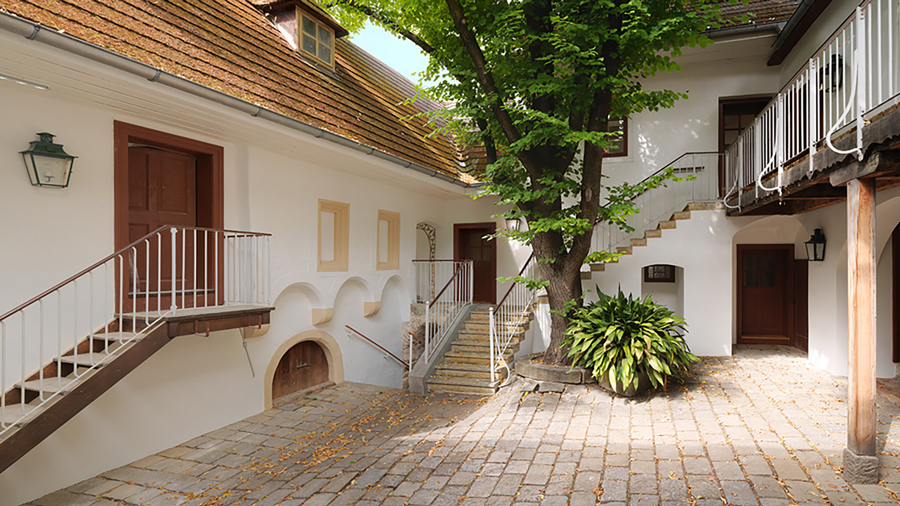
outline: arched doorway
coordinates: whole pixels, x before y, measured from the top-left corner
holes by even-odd
[[[294,345],[282,356],[276,369],[272,383],[272,398],[276,399],[329,382],[329,369],[328,360],[324,349],[317,342],[310,340],[305,340]]]

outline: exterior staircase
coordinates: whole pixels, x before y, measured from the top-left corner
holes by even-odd
[[[508,370],[499,367],[494,383],[491,382],[489,317],[489,306],[485,305],[473,310],[463,329],[459,331],[459,336],[444,355],[443,360],[437,367],[434,374],[427,379],[429,391],[469,394],[493,395],[507,378]],[[533,309],[530,309],[522,324],[516,325],[515,321],[498,321],[495,315],[495,326],[507,325],[513,336],[502,357],[511,369],[515,355],[533,316]]]
[[[641,238],[630,238],[630,246],[620,247],[616,247],[617,253],[624,255],[632,255],[635,247],[643,247],[648,246],[649,239],[658,238],[662,238],[664,230],[669,230],[676,229],[678,221],[687,220],[691,219],[691,211],[698,211],[723,209],[724,205],[720,202],[701,202],[687,204],[682,211],[673,213],[668,220],[660,221],[655,229],[646,230]],[[589,269],[581,271],[581,280],[590,280],[594,272],[604,272],[607,264],[619,263],[616,260],[605,263],[596,263],[590,264]]]

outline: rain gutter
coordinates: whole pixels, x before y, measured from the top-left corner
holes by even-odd
[[[333,143],[456,185],[466,188],[477,187],[481,184],[468,184],[449,175],[385,152],[279,113],[167,72],[56,30],[5,12],[0,12],[0,29],[22,36],[29,40],[40,42],[75,55],[80,56],[153,82],[162,84],[195,96],[268,121]]]
[[[727,37],[754,34],[763,34],[767,33],[780,34],[787,22],[782,21],[776,22],[754,23],[727,27],[707,30],[700,33],[712,39],[717,39]]]

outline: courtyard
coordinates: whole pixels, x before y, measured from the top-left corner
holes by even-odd
[[[505,506],[514,504],[569,505],[615,504],[720,506],[814,504],[851,505],[857,504],[896,505],[900,499],[900,407],[896,381],[880,383],[877,407],[881,483],[872,485],[850,485],[841,478],[841,455],[846,442],[846,378],[835,377],[808,364],[804,353],[788,347],[738,346],[732,358],[710,357],[695,366],[696,378],[637,400],[615,398],[595,385],[568,386],[563,393],[538,392],[535,384],[521,379],[491,398],[435,394],[420,398],[395,389],[346,382],[309,395],[28,503],[40,506],[102,506],[118,504],[159,506],[198,505],[316,506],[361,505]]]

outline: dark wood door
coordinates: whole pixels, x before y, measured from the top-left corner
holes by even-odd
[[[281,359],[275,373],[272,394],[273,398],[281,397],[328,382],[328,367],[327,358],[324,351],[319,344],[313,341],[303,341],[290,348]]]
[[[752,246],[746,245],[738,248],[740,299],[740,342],[752,343],[790,344],[792,332],[793,301],[790,296],[792,291],[791,278],[792,245]]]
[[[808,351],[808,260],[794,260],[794,267],[793,271],[794,279],[793,287],[794,309],[794,342],[796,347],[804,351]]]
[[[496,303],[496,242],[486,237],[494,233],[495,229],[493,224],[456,224],[454,247],[456,260],[472,260],[473,266],[473,300],[477,303]]]
[[[193,155],[148,147],[130,147],[128,171],[129,197],[128,201],[129,209],[128,220],[129,242],[135,241],[163,225],[193,227],[197,226],[197,178],[196,159]],[[133,296],[136,292],[151,310],[157,306],[156,296],[170,292],[172,288],[172,275],[171,234],[163,233],[159,239],[153,238],[148,247],[140,248],[129,259],[129,293]],[[193,290],[194,263],[193,258],[194,247],[193,234],[179,234],[176,240],[176,250],[180,259],[183,249],[185,261],[176,265],[176,290]],[[204,242],[198,239],[198,247],[202,249]],[[167,307],[168,301],[160,301],[162,307]],[[198,250],[198,258],[202,258],[203,252]]]

